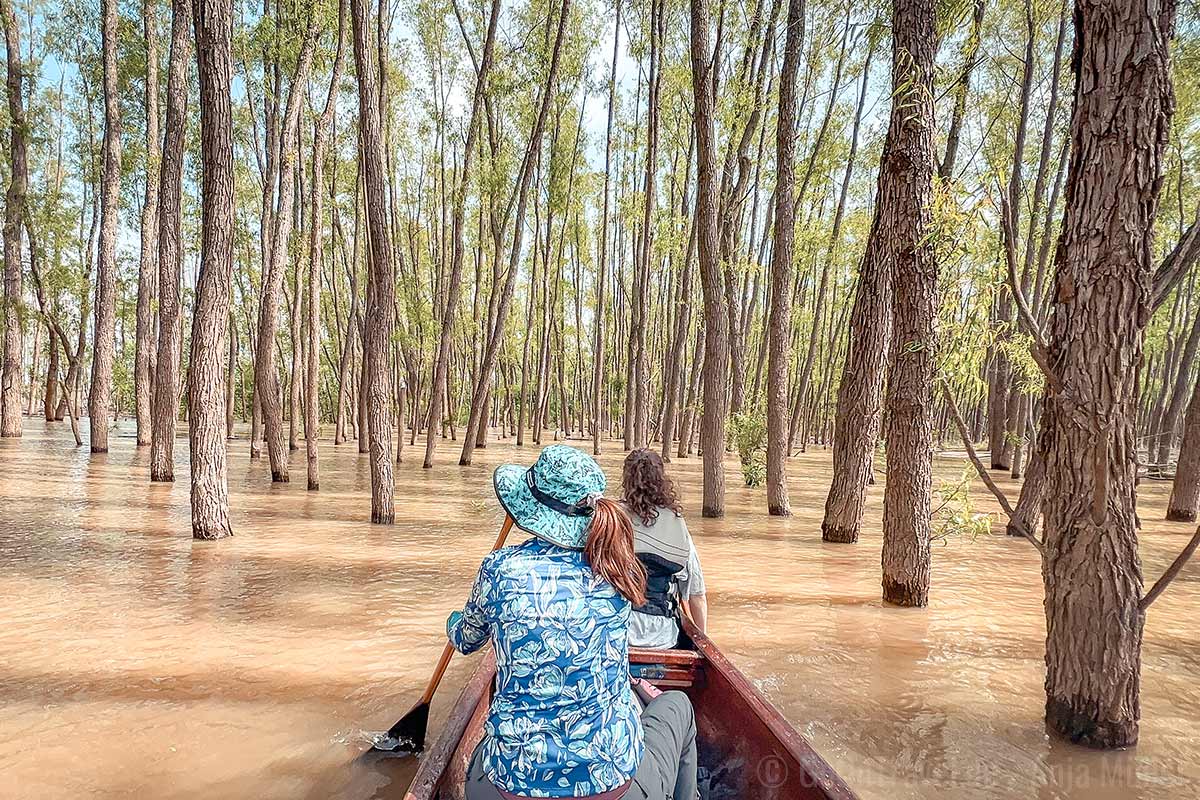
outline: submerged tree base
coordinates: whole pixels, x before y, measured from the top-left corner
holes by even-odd
[[[835,543],[846,543],[850,544],[857,543],[859,536],[859,532],[857,528],[840,527],[830,527],[822,525],[822,540],[826,542]]]
[[[924,607],[928,605],[928,585],[915,585],[896,582],[884,577],[882,582],[883,592],[883,601],[887,604],[904,607]]]
[[[1178,509],[1168,507],[1165,519],[1169,521],[1191,522],[1195,522],[1197,518],[1197,512],[1193,509]]]
[[[232,537],[234,532],[229,528],[198,528],[193,525],[193,539],[204,541],[212,541]]]
[[[1096,749],[1116,749],[1128,747],[1136,744],[1138,740],[1139,725],[1137,719],[1097,720],[1090,714],[1077,710],[1071,702],[1051,697],[1046,702],[1046,724],[1054,732],[1075,744]]]

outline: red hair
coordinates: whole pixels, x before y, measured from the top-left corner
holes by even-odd
[[[634,549],[633,528],[628,516],[618,504],[600,497],[596,502],[584,554],[593,572],[608,582],[624,597],[636,607],[646,603],[646,572]]]

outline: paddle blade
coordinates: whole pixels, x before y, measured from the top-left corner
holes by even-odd
[[[386,753],[393,755],[410,755],[419,753],[424,750],[430,707],[428,702],[419,702],[378,740],[372,746],[371,751]]]

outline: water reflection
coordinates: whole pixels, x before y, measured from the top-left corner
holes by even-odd
[[[413,458],[398,468],[398,526],[369,526],[367,462],[353,444],[322,443],[322,492],[304,491],[302,452],[293,456],[294,485],[271,487],[265,461],[249,461],[245,440],[232,443],[233,539],[212,544],[190,540],[186,442],[179,440],[176,484],[152,485],[146,479],[146,456],[127,435],[114,437],[112,453],[98,457],[73,447],[68,428],[29,422],[25,439],[0,441],[0,772],[0,797],[341,798],[399,797],[413,763],[356,764],[367,731],[385,728],[414,702],[443,643],[438,635],[446,613],[460,601],[501,520],[490,494],[490,470],[502,460],[531,460],[534,448],[492,443],[469,469],[456,467],[457,449],[448,443],[431,472]],[[933,604],[927,611],[883,608],[879,601],[879,487],[873,487],[863,541],[857,546],[825,545],[819,541],[820,513],[829,476],[828,453],[805,453],[791,464],[794,518],[767,519],[762,491],[738,488],[732,464],[729,515],[719,522],[688,515],[708,576],[714,638],[865,798],[1195,798],[1200,781],[1194,725],[1200,710],[1200,649],[1194,634],[1200,570],[1183,575],[1150,611],[1145,639],[1142,744],[1124,753],[1084,752],[1047,736],[1041,723],[1043,618],[1037,555],[1027,543],[997,535],[935,548]],[[1168,485],[1148,481],[1142,495],[1144,569],[1152,581],[1191,535],[1188,526],[1160,522]],[[474,661],[457,659],[434,706],[434,731]],[[699,505],[699,463],[693,459],[672,463],[688,510]],[[601,461],[615,480],[621,456],[616,446]],[[962,462],[945,457],[938,470],[956,476]],[[974,495],[979,508],[991,508],[986,494]]]

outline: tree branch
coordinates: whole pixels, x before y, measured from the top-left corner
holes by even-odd
[[[995,483],[977,454],[970,439],[970,434],[948,384],[943,379],[942,386],[944,395],[961,437],[968,456],[983,482],[996,498],[1002,508],[1011,520],[1014,514],[1014,510],[1006,495]],[[1031,543],[1044,558],[1044,545],[1033,534],[1022,527],[1018,527],[1021,535]]]
[[[1152,308],[1157,309],[1164,301],[1169,294],[1178,284],[1200,257],[1200,203],[1196,210],[1196,218],[1185,232],[1172,250],[1163,260],[1153,276]]]
[[[1018,283],[1012,210],[1005,195],[1001,192],[1000,206],[1004,248],[1007,267],[1007,283],[1016,305],[1020,322],[1026,333],[1032,337],[1031,355],[1045,376],[1050,390],[1055,394],[1060,394],[1062,386],[1049,363],[1048,348],[1042,332]]]
[[[1198,527],[1192,538],[1172,563],[1153,586],[1143,597],[1139,603],[1139,610],[1144,612],[1162,593],[1180,572],[1200,544],[1200,527]]]

